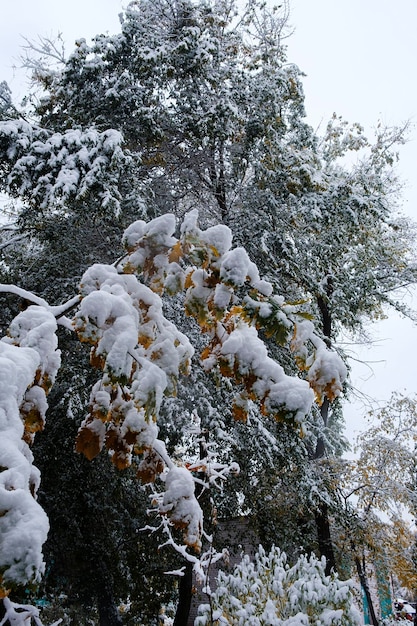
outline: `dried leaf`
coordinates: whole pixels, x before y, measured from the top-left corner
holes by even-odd
[[[101,450],[100,441],[98,434],[91,430],[88,426],[83,426],[79,431],[76,438],[76,443],[75,448],[78,453],[82,453],[88,460],[92,460],[94,458],[99,454]]]

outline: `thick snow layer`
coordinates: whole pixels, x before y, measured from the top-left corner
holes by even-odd
[[[242,286],[249,277],[250,282],[257,281],[259,280],[259,274],[256,265],[250,261],[248,254],[244,248],[239,247],[231,250],[226,254],[224,256],[221,264],[220,277],[227,283],[231,283],[237,286]]]
[[[82,300],[79,315],[89,320],[89,328],[99,339],[96,353],[105,356],[108,368],[117,378],[122,376],[129,377],[132,365],[132,354],[136,346],[138,338],[138,313],[135,309],[129,296],[122,290],[113,289],[113,294],[103,289],[92,293]]]
[[[147,222],[142,220],[138,220],[130,225],[124,232],[122,240],[125,246],[129,250],[134,250],[139,241],[142,246],[146,246],[146,239],[152,239],[153,243],[169,247],[175,244],[176,240],[172,237],[176,226],[176,220],[174,214],[166,214]]]
[[[0,569],[6,582],[10,581],[22,584],[32,580],[39,580],[43,571],[42,546],[48,533],[48,520],[43,510],[37,503],[32,495],[39,483],[39,476],[32,466],[32,455],[28,446],[23,440],[23,423],[21,419],[19,409],[27,389],[33,382],[40,363],[40,356],[33,348],[22,348],[0,341],[0,525]]]
[[[243,375],[253,374],[257,379],[253,384],[253,389],[260,400],[267,398],[266,406],[273,414],[289,412],[296,421],[302,422],[311,408],[314,399],[314,395],[307,382],[295,377],[287,376],[281,366],[269,356],[265,345],[260,339],[255,328],[242,321],[223,342],[220,351],[239,372]]]
[[[45,389],[35,384],[35,380],[40,384],[53,382],[60,363],[60,359],[55,332],[57,327],[55,317],[43,307],[31,306],[16,317],[10,326],[9,335],[0,341],[0,551],[0,566],[5,582],[24,584],[39,581],[44,568],[42,556],[42,545],[46,539],[49,525],[46,515],[35,499],[36,491],[39,485],[39,471],[32,465],[33,457],[27,443],[23,440],[24,426],[20,412],[34,407],[43,417],[47,409]]]
[[[209,228],[204,231],[200,231],[201,233],[201,239],[205,242],[211,247],[215,249],[219,256],[221,256],[225,254],[229,251],[232,244],[232,232],[227,226],[223,225],[217,225]]]
[[[314,556],[308,557],[302,555],[292,568],[288,565],[285,554],[273,547],[268,555],[260,546],[253,562],[247,554],[230,574],[219,571],[216,590],[212,593],[211,606],[207,604],[199,606],[199,615],[195,621],[195,626],[210,626],[212,613],[218,625],[244,626],[360,626],[361,617],[353,605],[353,581],[340,581],[336,575],[325,576],[325,559],[319,560]]]
[[[295,354],[305,362],[308,369],[308,379],[320,401],[326,395],[331,400],[340,395],[342,391],[344,383],[347,377],[347,368],[339,355],[334,351],[329,349],[324,341],[315,334],[313,325],[309,320],[304,320],[295,324],[295,331],[292,343],[292,348]],[[313,354],[309,355],[307,346],[309,341],[314,348]]]
[[[14,163],[7,181],[10,188],[17,189],[22,196],[29,194],[32,200],[36,200],[42,209],[64,206],[69,198],[83,199],[94,188],[96,197],[100,199],[102,206],[112,205],[118,211],[120,198],[115,182],[117,178],[117,171],[128,160],[121,150],[122,136],[118,131],[110,129],[101,133],[94,129],[70,129],[62,133],[50,133],[44,129],[31,125],[23,120],[0,122],[0,136],[7,145],[7,157]]]
[[[201,539],[203,520],[203,516],[202,511],[194,494],[195,488],[194,480],[189,470],[183,467],[173,467],[167,472],[166,479],[165,492],[163,496],[163,501],[160,507],[160,512],[167,515],[173,525],[185,529],[185,542],[189,545],[199,549],[201,545]]]

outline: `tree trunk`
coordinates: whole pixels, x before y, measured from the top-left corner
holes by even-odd
[[[315,518],[320,554],[326,558],[325,574],[329,575],[332,570],[336,572],[336,563],[331,536],[328,511],[326,503],[322,502],[315,514]]]
[[[190,611],[192,596],[192,576],[193,568],[191,563],[186,562],[184,574],[180,579],[179,588],[179,596],[177,608],[173,624],[173,626],[187,626]]]
[[[99,626],[122,626],[122,621],[116,605],[113,591],[113,587],[106,563],[100,558],[96,564],[96,578],[95,583],[96,589],[97,607],[99,615]]]
[[[322,326],[323,334],[327,341],[329,348],[331,344],[332,328],[332,318],[329,306],[328,301],[332,293],[333,289],[331,277],[328,277],[326,290],[327,294],[327,298],[321,296],[317,296],[317,303],[320,311],[321,317]]]
[[[210,173],[210,177],[213,193],[219,209],[222,223],[227,225],[229,219],[226,192],[225,171],[224,152],[224,144],[221,140],[218,150],[218,159],[216,156],[216,147],[213,145],[211,152]]]
[[[122,626],[122,621],[117,609],[113,595],[107,583],[103,582],[103,585],[98,588],[97,593],[97,602],[99,617],[99,626]]]
[[[369,611],[369,615],[371,622],[372,626],[378,626],[378,620],[376,616],[372,598],[370,592],[367,579],[365,568],[361,562],[358,556],[355,556],[355,562],[359,579],[367,600]]]
[[[193,582],[192,577],[193,571],[193,567],[191,563],[187,561],[185,567],[184,575],[180,578],[179,589],[179,596],[177,608],[173,624],[173,626],[187,626],[191,606],[192,598]],[[209,434],[208,430],[202,430],[199,445],[199,456],[200,460],[206,458],[207,454],[207,446]],[[196,497],[198,498],[202,491],[201,485],[197,484],[195,488]],[[200,478],[204,477],[204,473],[201,473]]]
[[[332,570],[336,571],[336,563],[331,536],[329,517],[327,504],[322,501],[315,513],[315,518],[320,554],[326,558],[326,564],[325,572],[328,576]],[[324,457],[325,453],[325,445],[323,437],[319,437],[317,441],[315,453],[314,457],[316,460]],[[324,426],[326,426],[328,421],[329,401],[325,398],[321,407],[321,414]]]
[[[326,566],[325,571],[327,576],[332,570],[336,571],[336,561],[333,548],[333,543],[331,537],[329,517],[327,504],[322,501],[319,506],[315,514],[315,518],[319,548],[321,555],[326,557]],[[331,313],[326,299],[318,295],[317,302],[321,315],[323,333],[329,348],[331,347],[332,321]],[[325,397],[320,410],[323,424],[323,427],[327,427],[330,407],[330,403],[327,397]],[[323,437],[319,436],[317,442],[314,456],[315,461],[325,456],[325,442]],[[330,297],[332,290],[332,284],[330,276],[327,282],[327,296]]]

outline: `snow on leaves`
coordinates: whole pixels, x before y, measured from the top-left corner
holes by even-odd
[[[102,379],[92,388],[89,413],[79,431],[75,448],[91,459],[104,447],[109,450],[113,461],[118,468],[128,467],[135,452],[144,455],[137,471],[141,479],[151,482],[167,468],[166,491],[159,501],[159,512],[168,517],[175,527],[185,529],[185,542],[198,549],[201,535],[200,508],[193,494],[194,488],[190,471],[174,467],[158,437],[157,421],[164,394],[175,394],[180,375],[188,373],[194,351],[189,341],[163,314],[161,296],[185,290],[185,312],[194,317],[208,337],[208,344],[201,356],[204,369],[233,380],[237,389],[234,407],[235,419],[245,420],[249,401],[258,402],[263,412],[278,419],[289,419],[302,428],[315,397],[308,381],[286,374],[281,366],[268,356],[267,350],[256,329],[264,324],[272,327],[271,316],[285,331],[280,334],[289,342],[295,323],[285,313],[280,299],[272,296],[272,285],[260,279],[258,270],[243,248],[232,248],[232,234],[226,226],[220,225],[202,231],[197,225],[198,213],[194,210],[183,219],[178,240],[174,235],[176,222],[174,215],[166,214],[149,222],[137,221],[126,230],[123,238],[126,254],[115,266],[93,265],[83,276],[80,287],[81,304],[73,323],[80,340],[91,344],[91,363],[103,371]],[[332,398],[340,393],[343,367],[339,360],[314,333],[312,324],[308,333],[298,333],[297,350],[307,352],[312,384]],[[257,312],[251,320],[251,311]]]
[[[119,470],[130,465],[134,454],[142,454],[137,476],[151,484],[160,475],[166,490],[152,497],[166,529],[172,526],[182,531],[184,543],[198,552],[201,546],[202,513],[194,492],[194,480],[190,469],[173,463],[158,435],[158,416],[165,395],[175,395],[180,376],[189,374],[194,350],[188,338],[164,316],[161,297],[185,290],[185,313],[195,319],[207,337],[207,344],[200,357],[206,371],[215,373],[218,379],[229,378],[236,387],[235,418],[245,421],[249,403],[258,403],[263,413],[279,420],[288,420],[302,430],[314,399],[312,386],[320,400],[326,395],[331,400],[340,393],[346,371],[338,356],[330,351],[294,306],[286,305],[268,282],[261,280],[256,266],[243,248],[232,248],[232,236],[228,227],[221,225],[202,230],[198,227],[198,211],[192,211],[182,221],[179,238],[175,237],[176,221],[173,215],[164,215],[149,222],[137,221],[124,234],[125,255],[113,265],[95,264],[86,271],[80,283],[80,295],[70,300],[67,307],[79,304],[71,325],[82,341],[91,344],[91,363],[103,373],[91,391],[89,413],[80,427],[75,448],[91,460],[105,447]],[[43,425],[47,393],[59,364],[55,333],[56,323],[53,313],[61,314],[65,307],[49,307],[42,301],[39,306],[31,306],[12,322],[9,336],[0,343],[4,357],[3,388],[8,390],[3,399],[13,420],[12,437],[14,448],[8,445],[6,451],[26,457],[26,475],[20,487],[25,507],[30,510],[37,506],[30,493],[31,459],[27,443]],[[307,373],[307,379],[287,375],[281,365],[270,358],[258,332],[259,328],[291,348]],[[41,556],[28,566],[23,553],[9,578],[25,580],[20,568],[25,568],[27,578],[37,579],[41,570]],[[39,554],[44,535],[31,542],[33,552]],[[8,523],[9,509],[6,505],[0,523]],[[18,489],[4,487],[4,500]],[[15,465],[6,459],[2,464],[6,469]],[[35,511],[32,516],[35,521],[41,514]],[[13,519],[13,530],[19,520]],[[11,472],[17,481],[19,474]]]
[[[100,206],[117,212],[119,208],[120,195],[117,188],[120,171],[127,161],[121,149],[122,137],[117,130],[107,130],[101,133],[92,128],[85,130],[71,129],[61,133],[53,133],[22,120],[10,120],[0,123],[0,151],[7,165],[7,177],[2,183],[3,190],[8,193],[26,198],[31,204],[35,204],[42,210],[64,208],[68,201],[80,201],[94,194]]]
[[[55,333],[57,324],[53,315],[41,307],[31,306],[13,320],[9,328],[7,337],[1,340],[15,345],[32,348],[39,354],[40,363],[34,378],[34,383],[26,392],[20,410],[24,422],[25,432],[24,436],[28,443],[32,442],[34,433],[43,429],[47,405],[46,396],[54,382],[56,374],[60,366],[60,353]]]
[[[324,341],[317,336],[314,331],[314,325],[308,320],[304,320],[295,326],[294,331],[294,335],[291,343],[292,349],[298,361],[300,368],[308,370],[307,378],[316,395],[317,402],[321,405],[325,396],[331,401],[341,394],[343,388],[343,384],[347,376],[347,368],[336,352],[329,349]],[[309,341],[314,347],[314,353],[309,355],[306,346]]]
[[[172,524],[178,528],[185,528],[185,538],[187,545],[190,545],[199,550],[201,547],[201,539],[203,527],[203,518],[202,511],[197,501],[194,496],[194,481],[190,472],[185,467],[172,467],[166,476],[165,485],[165,490],[159,508],[160,513],[168,515]]]
[[[195,622],[196,626],[213,625],[211,626],[250,624],[254,626],[349,626],[358,626],[361,622],[361,616],[353,605],[353,581],[340,581],[336,575],[325,576],[325,562],[313,556],[309,558],[302,555],[292,568],[288,566],[286,554],[274,547],[267,554],[261,545],[252,562],[247,554],[230,574],[219,571],[216,590],[211,594],[211,604],[200,605],[199,614]]]
[[[228,227],[220,225],[201,231],[197,224],[198,212],[193,210],[184,219],[179,240],[173,235],[177,224],[173,215],[165,215],[149,222],[137,221],[126,230],[123,239],[127,253],[116,266],[95,265],[88,270],[81,281],[82,303],[73,323],[81,340],[92,344],[91,363],[103,369],[104,376],[92,393],[90,414],[80,431],[76,448],[92,459],[104,445],[112,452],[114,463],[120,468],[130,464],[132,451],[150,450],[157,435],[156,423],[164,393],[175,393],[178,377],[188,371],[193,350],[189,342],[163,315],[160,295],[186,289],[185,312],[196,319],[209,341],[201,356],[205,371],[217,371],[221,376],[233,379],[238,388],[234,408],[236,418],[245,420],[248,401],[258,402],[263,412],[278,419],[290,419],[301,427],[314,399],[311,384],[321,402],[325,394],[330,400],[340,394],[346,370],[338,355],[331,351],[315,333],[311,323],[288,316],[280,299],[272,296],[272,285],[260,279],[258,270],[243,248],[231,248],[232,236]],[[308,381],[287,375],[281,366],[268,356],[266,347],[258,335],[257,328],[273,328],[274,324],[281,329],[280,336],[289,344],[290,332],[294,333],[292,347],[298,357],[304,354],[303,368],[308,370]]]
[[[156,422],[164,394],[174,394],[179,373],[187,373],[193,349],[187,338],[170,322],[163,316],[161,299],[134,276],[129,274],[118,274],[114,266],[94,265],[83,276],[81,286],[82,303],[74,321],[74,326],[81,340],[92,344],[91,359],[92,364],[103,369],[103,378],[94,386],[91,396],[91,411],[80,431],[77,441],[77,449],[92,459],[104,445],[112,452],[112,459],[117,467],[122,468],[130,465],[132,451],[141,452],[145,449],[151,449],[157,434]]]
[[[20,313],[11,324],[10,335],[0,340],[0,553],[0,594],[7,594],[8,586],[39,582],[44,568],[41,549],[47,535],[49,525],[44,511],[37,503],[35,497],[39,482],[39,472],[32,464],[33,458],[27,442],[31,440],[34,432],[42,427],[46,408],[46,394],[54,380],[60,361],[55,333],[56,321],[52,314],[44,308],[33,306]]]

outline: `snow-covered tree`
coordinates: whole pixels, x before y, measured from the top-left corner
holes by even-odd
[[[260,546],[252,562],[247,554],[231,573],[218,572],[216,589],[209,595],[210,603],[199,606],[199,615],[195,622],[196,626],[216,626],[225,625],[236,626],[247,624],[253,626],[289,626],[297,624],[305,626],[320,626],[324,624],[336,626],[356,626],[361,624],[361,617],[354,605],[354,581],[340,581],[335,573],[326,577],[324,559],[320,560],[313,556],[300,556],[297,562],[291,567],[287,560],[286,554],[274,547],[268,553]]]
[[[89,285],[93,263],[102,264],[103,280],[95,295],[82,292],[85,311],[76,317],[81,337],[94,345],[97,365],[106,366],[96,390],[112,395],[120,373],[113,372],[113,332],[128,319],[131,332],[145,307],[137,298],[146,291],[107,269],[117,255],[124,255],[119,238],[131,221],[173,212],[179,217],[196,207],[205,226],[221,221],[232,227],[237,243],[244,248],[286,303],[285,316],[305,315],[305,323],[281,323],[282,301],[247,298],[224,323],[228,335],[237,320],[255,319],[270,356],[284,367],[286,376],[298,374],[300,365],[315,388],[318,401],[304,423],[307,434],[300,446],[291,424],[281,428],[269,414],[272,392],[252,386],[251,377],[259,374],[258,364],[245,362],[250,374],[240,372],[243,346],[231,360],[222,358],[224,347],[211,326],[228,298],[241,297],[242,284],[231,290],[226,261],[219,282],[216,268],[210,285],[203,266],[193,273],[193,291],[165,297],[164,319],[152,304],[149,327],[160,322],[167,333],[175,321],[179,344],[172,353],[179,365],[183,334],[204,357],[200,369],[195,355],[190,377],[177,390],[177,399],[159,396],[175,390],[175,371],[165,371],[155,392],[155,413],[160,412],[160,439],[184,445],[186,426],[194,412],[213,446],[217,440],[226,458],[232,450],[251,473],[249,481],[237,478],[234,489],[223,497],[229,511],[254,511],[251,501],[268,468],[272,494],[278,488],[281,469],[287,480],[295,463],[301,500],[307,504],[300,518],[317,518],[321,550],[328,555],[327,566],[333,565],[326,507],[341,504],[320,468],[324,453],[342,450],[340,405],[328,402],[341,380],[325,385],[315,369],[325,351],[321,339],[334,346],[340,328],[360,329],[363,318],[377,316],[386,301],[400,308],[391,291],[414,280],[410,224],[392,215],[397,187],[392,171],[396,143],[403,140],[402,132],[378,129],[375,143],[367,141],[358,125],[350,127],[334,117],[321,140],[305,122],[301,72],[285,58],[286,13],[254,1],[239,9],[233,2],[139,1],[131,2],[122,17],[120,34],[98,36],[90,43],[80,39],[67,60],[51,46],[53,64],[48,63],[48,46],[41,46],[41,60],[29,61],[38,90],[29,116],[18,113],[4,84],[0,92],[0,188],[20,201],[17,229],[7,235],[6,258],[1,270],[6,282],[14,282],[52,302],[66,300],[83,274]],[[103,446],[111,449],[117,466],[129,462],[132,435],[108,424],[104,429],[93,407],[114,409],[115,398],[103,406],[92,397],[91,412],[77,444],[91,455]],[[93,338],[88,307],[101,300],[114,312],[103,292],[117,289],[126,309],[122,318]],[[152,289],[174,292],[185,277],[169,262],[169,281],[158,264],[162,256],[156,247],[156,262],[148,258],[143,270]],[[211,368],[219,378],[240,376],[239,391],[207,381],[205,370]],[[69,385],[63,394],[65,406],[54,396],[62,418],[78,393]],[[147,390],[137,385],[125,404],[145,402]],[[244,346],[265,353],[251,330],[246,330]],[[180,266],[187,253],[179,242],[172,254]],[[316,366],[304,349],[304,341],[315,343]],[[207,331],[203,338],[191,318],[194,314]],[[281,380],[279,367],[274,367],[274,384]],[[129,376],[130,355],[126,356],[124,375]],[[75,354],[74,342],[66,338],[65,345]],[[87,374],[79,367],[79,380],[87,381]],[[240,328],[227,346],[245,333]],[[301,415],[295,406],[292,416],[297,423]],[[352,153],[362,157],[350,167]],[[190,317],[181,319],[184,302]],[[110,348],[110,363],[101,355]],[[145,344],[157,337],[145,335]],[[311,320],[319,331],[312,334]],[[292,346],[288,335],[295,330]]]
[[[181,530],[185,545],[193,548],[193,554],[177,547],[202,576],[201,562],[194,554],[200,552],[203,529],[203,514],[196,497],[192,473],[183,463],[174,463],[158,433],[158,419],[164,395],[174,395],[181,375],[189,372],[193,350],[188,338],[163,316],[160,294],[185,290],[184,312],[195,319],[207,337],[207,344],[201,356],[205,372],[217,372],[221,379],[231,379],[236,387],[235,410],[240,417],[249,400],[259,404],[263,413],[303,431],[314,399],[312,388],[332,399],[340,394],[346,372],[344,364],[315,333],[312,324],[298,317],[294,307],[287,307],[281,297],[273,295],[272,286],[262,279],[243,248],[233,248],[231,231],[222,225],[200,230],[195,210],[184,218],[179,238],[175,238],[176,221],[174,215],[166,215],[146,223],[138,220],[124,234],[125,255],[113,265],[95,264],[82,276],[79,294],[61,306],[51,307],[43,299],[12,285],[3,285],[0,290],[16,294],[35,303],[14,319],[3,345],[12,347],[18,357],[28,347],[35,356],[37,350],[43,358],[41,368],[37,360],[31,369],[22,362],[29,373],[14,400],[14,430],[24,432],[23,419],[27,438],[42,427],[46,405],[44,388],[49,389],[59,364],[56,354],[55,315],[63,327],[73,328],[81,341],[91,344],[90,364],[102,371],[102,377],[91,389],[90,411],[77,436],[77,450],[92,459],[106,446],[115,466],[121,469],[130,465],[134,454],[139,455],[138,476],[145,482],[153,484],[159,475],[163,478],[164,490],[153,494],[153,504],[171,544],[177,545],[170,528]],[[302,355],[307,365],[307,380],[286,374],[282,366],[270,358],[256,329],[279,323],[286,341],[290,343],[293,333],[298,338],[290,345],[295,357]],[[27,579],[5,569],[3,590],[6,582],[19,583],[40,578],[39,542],[31,555],[37,566],[24,565]],[[202,459],[190,469],[204,472],[209,484],[228,474],[232,468]],[[4,553],[22,568],[21,559],[7,542]],[[9,373],[10,385],[20,378],[20,367],[14,367]],[[72,321],[64,314],[76,307]],[[31,483],[27,475],[25,484],[28,490]]]
[[[416,504],[415,479],[415,444],[417,436],[417,418],[415,398],[402,397],[395,393],[387,405],[378,410],[371,411],[368,416],[369,426],[358,438],[358,459],[350,462],[346,468],[344,478],[340,481],[343,487],[343,496],[350,514],[345,520],[344,534],[346,547],[350,545],[351,553],[354,557],[361,581],[366,590],[366,568],[361,564],[370,561],[377,570],[378,563],[383,563],[385,567],[398,581],[400,586],[415,588],[416,575],[412,552],[415,541],[415,533],[410,517],[414,512]]]
[[[329,345],[336,343],[341,330],[361,333],[364,321],[382,316],[388,304],[409,315],[396,293],[416,280],[413,226],[397,214],[398,183],[393,166],[396,159],[396,147],[404,141],[404,129],[377,128],[375,141],[368,141],[359,125],[350,126],[335,116],[329,124],[322,140],[318,141],[311,132],[304,136],[304,150],[295,143],[285,153],[273,143],[267,147],[270,160],[262,162],[257,173],[260,190],[251,194],[247,211],[248,217],[254,209],[261,224],[249,243],[251,253],[268,277],[282,286],[287,298],[302,299],[310,302],[310,309]],[[313,461],[321,459],[334,448],[335,432],[340,426],[341,406],[330,407],[325,398],[316,417],[316,440],[310,443],[310,456]],[[322,498],[318,500],[315,514],[322,553],[326,555],[328,567],[335,567],[328,517],[328,505],[337,506],[337,495],[324,490]],[[284,180],[280,169],[285,163],[288,178]]]
[[[251,2],[241,13],[233,3],[149,2],[130,2],[123,16],[120,34],[113,36],[97,36],[91,45],[79,39],[74,52],[61,69],[36,66],[34,77],[45,90],[35,110],[44,141],[65,142],[66,132],[74,133],[74,128],[87,135],[117,129],[124,138],[123,151],[129,162],[125,161],[119,184],[123,189],[123,211],[129,207],[142,208],[134,191],[139,189],[150,196],[160,211],[183,211],[196,205],[218,215],[226,223],[234,206],[239,210],[242,196],[251,178],[258,143],[278,117],[280,132],[274,137],[282,140],[288,131],[299,132],[295,124],[302,114],[302,91],[297,67],[286,63],[281,38],[286,16]],[[27,129],[22,126],[14,137],[5,134],[3,148],[9,160],[8,174],[12,179],[33,176],[23,161],[16,167],[15,145],[30,143]],[[114,197],[108,188],[105,204]],[[74,153],[73,166],[79,158]]]

